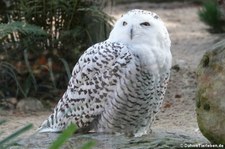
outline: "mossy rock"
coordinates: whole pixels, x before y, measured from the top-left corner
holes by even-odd
[[[207,52],[203,57],[198,68],[198,87],[196,97],[196,108],[198,124],[201,131],[204,136],[209,139],[211,143],[221,144],[225,144],[225,39],[215,45],[210,52]]]

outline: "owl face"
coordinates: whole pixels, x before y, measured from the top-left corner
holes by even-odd
[[[166,28],[163,23],[159,17],[159,16],[152,12],[148,11],[140,10],[136,9],[130,11],[121,17],[116,23],[113,29],[110,34],[109,39],[110,41],[117,42],[121,42],[125,44],[130,45],[143,44],[150,45],[161,44],[157,42],[162,42],[166,41],[168,45],[169,46],[170,46],[170,42],[168,33]]]

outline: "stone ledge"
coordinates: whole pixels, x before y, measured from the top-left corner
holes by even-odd
[[[152,149],[150,148],[159,149],[164,149],[168,148],[169,149],[182,147],[182,145],[187,144],[209,144],[209,143],[205,138],[197,136],[193,134],[190,134],[181,130],[171,131],[160,130],[156,129],[151,134],[140,137],[135,138],[133,137],[126,137],[122,135],[98,134],[100,133],[80,134],[76,134],[66,142],[63,147],[64,149],[69,148],[79,148],[85,143],[89,141],[95,141],[96,143],[95,147],[92,148],[95,149]],[[20,141],[18,142],[18,146],[14,146],[10,148],[13,149],[20,149],[24,148],[29,149],[44,149],[48,148],[51,143],[56,139],[59,134],[55,133],[36,133],[28,138]]]

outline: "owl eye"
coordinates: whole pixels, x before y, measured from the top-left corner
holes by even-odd
[[[123,26],[126,26],[127,24],[127,22],[125,21],[123,21]]]
[[[149,22],[144,22],[139,24],[142,26],[151,26]]]

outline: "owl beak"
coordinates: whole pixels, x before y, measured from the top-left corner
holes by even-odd
[[[133,37],[133,26],[130,31],[130,38],[132,41]]]

